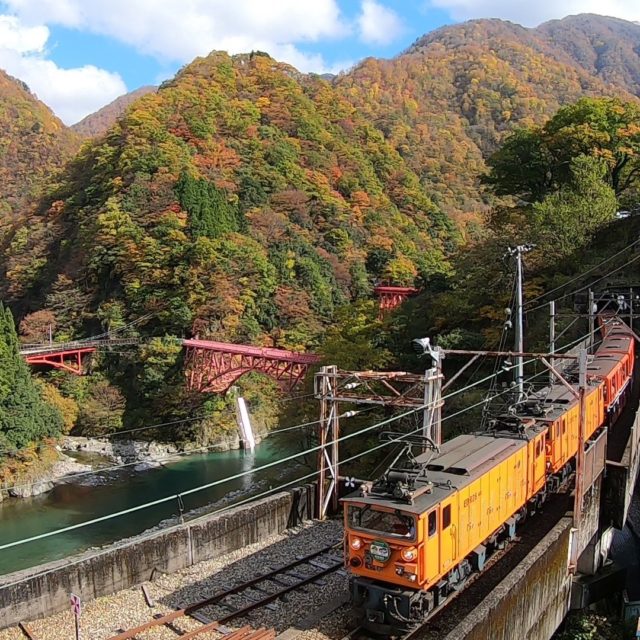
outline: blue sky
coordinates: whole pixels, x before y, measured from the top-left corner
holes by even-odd
[[[218,48],[233,53],[261,49],[303,71],[337,72],[348,68],[366,56],[392,57],[425,33],[446,24],[477,17],[498,17],[531,26],[570,14],[592,12],[640,21],[640,0],[439,0],[33,0],[0,0],[0,67],[22,80],[69,125],[128,91],[144,85],[160,83],[197,56]]]

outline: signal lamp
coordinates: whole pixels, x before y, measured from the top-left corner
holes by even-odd
[[[417,550],[413,547],[404,548],[401,552],[401,556],[404,561],[410,562],[414,561],[417,557]]]
[[[361,539],[357,537],[353,537],[350,542],[350,545],[353,550],[360,550],[362,547],[362,541]]]
[[[362,562],[360,558],[358,557],[351,557],[349,561],[350,566],[356,568],[360,566],[361,566]]]

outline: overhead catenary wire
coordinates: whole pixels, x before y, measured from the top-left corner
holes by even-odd
[[[119,470],[147,463],[160,463],[180,457],[200,454],[209,452],[219,447],[227,444],[229,440],[221,440],[202,447],[187,450],[149,459],[141,459],[127,463],[122,463],[101,468],[78,472],[66,477],[68,479],[75,479]],[[320,423],[321,419],[309,422],[273,430],[269,431],[267,435],[282,433],[300,429]],[[42,483],[42,480],[34,482],[20,484],[16,484],[6,487],[0,487],[0,491],[9,491],[13,489],[33,487]],[[360,410],[348,412],[338,417],[345,418],[350,418],[374,409],[376,407],[368,407]],[[65,482],[62,477],[59,481]]]
[[[584,286],[564,294],[555,300],[559,301],[588,289],[595,284],[634,263],[640,260],[640,253],[638,255],[612,270],[595,280]],[[542,308],[547,306],[549,302],[545,302],[530,309],[527,309],[525,313],[531,313]]]
[[[161,423],[128,429],[120,430],[105,434],[83,434],[82,437],[94,439],[106,439],[117,438],[118,436],[145,431],[163,428],[169,426],[174,426],[179,424],[191,422],[212,417],[207,412],[189,417],[181,418]],[[278,402],[286,402],[314,396],[315,394],[311,393],[300,396],[286,397],[279,399]],[[295,427],[289,427],[284,429],[291,429],[306,425],[298,425]],[[315,424],[319,421],[315,421],[307,424]],[[279,430],[274,430],[269,433],[275,432]]]
[[[542,293],[526,302],[525,307],[544,297],[546,297],[554,293],[579,280],[612,260],[636,245],[640,242],[639,238],[616,253],[590,268],[586,271],[582,272],[568,281],[548,291]]]
[[[11,548],[24,544],[82,528],[172,501],[179,497],[177,493],[146,503],[62,528],[10,542],[0,545],[0,550]],[[250,470],[245,471],[181,492],[180,497],[194,494],[246,476],[254,473],[262,471],[318,451],[322,449],[324,445],[318,445],[306,450],[263,465]],[[325,444],[324,446],[328,446],[342,442],[387,425],[411,415],[432,405],[434,403],[427,403],[413,408],[407,411],[359,430],[353,433],[345,435]],[[494,378],[498,374],[493,374],[450,393],[440,399],[445,400],[477,386]],[[534,357],[523,364],[529,364],[535,361]]]
[[[319,476],[320,471],[316,470],[305,475],[283,483],[257,494],[253,494],[242,500],[232,502],[217,509],[188,520],[190,524],[196,523],[217,514],[260,499],[306,480]],[[388,440],[341,461],[341,466],[390,445],[402,442],[402,438]],[[452,419],[486,402],[486,400],[480,401],[443,418],[442,422]],[[157,535],[157,530],[142,535],[137,539],[144,540]],[[171,532],[182,525],[174,525],[162,529],[163,533]],[[32,575],[31,577],[38,577],[52,572],[52,568]],[[421,426],[416,429],[403,435],[405,437],[421,431],[423,427]],[[543,371],[525,380],[528,382],[542,374]],[[0,585],[6,588],[19,583],[17,582]],[[79,563],[85,559],[78,559],[70,563],[71,565]],[[106,553],[110,550],[98,551],[98,555]],[[506,390],[497,395],[505,393],[511,390]]]

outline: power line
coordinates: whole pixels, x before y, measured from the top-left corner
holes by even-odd
[[[144,459],[97,469],[70,474],[69,479],[74,479],[87,476],[110,472],[149,462],[160,462],[170,460],[178,457],[194,455],[201,453],[206,453],[220,446],[227,444],[229,440],[222,440],[203,447],[198,448],[145,460]],[[321,419],[313,421],[279,429],[270,430],[267,435],[269,435],[297,430],[320,423]],[[7,491],[18,488],[32,487],[42,483],[42,480],[36,482],[19,484],[4,488],[0,487],[0,491]],[[341,415],[342,418],[350,418],[375,408],[376,407],[367,407],[367,408]]]
[[[231,508],[259,499],[284,488],[298,483],[304,480],[317,476],[320,472],[317,470],[293,480],[258,494],[255,494],[237,502],[234,502],[219,509],[197,517],[188,522],[196,522]],[[374,447],[365,450],[346,459],[340,461],[341,466],[395,443],[401,443],[406,436],[422,431],[423,425],[412,431],[410,431],[398,438],[388,440]],[[486,403],[488,399],[484,399],[443,418],[442,422],[456,417],[481,405]],[[528,378],[526,383],[546,373],[544,370]],[[497,397],[511,391],[511,389],[507,389],[492,396]]]
[[[56,530],[11,542],[0,546],[0,550],[10,548],[45,538],[107,520],[171,501],[182,496],[187,495],[243,477],[247,475],[267,469],[319,450],[323,446],[318,446],[305,451],[242,473],[237,474],[175,495],[169,496],[135,507]],[[404,413],[342,437],[328,444],[338,443],[405,417],[425,408],[429,405],[425,404]],[[462,388],[443,397],[442,399],[449,398],[490,379],[495,376],[488,376],[487,378]],[[342,462],[345,463],[379,449],[392,443],[394,441],[388,441]],[[482,404],[488,400],[485,399],[444,418],[443,421],[450,419]],[[318,470],[281,487],[287,486],[316,475]],[[587,337],[590,333],[564,347],[569,348]],[[528,380],[530,380],[545,372],[540,372]],[[224,508],[236,506],[241,503],[235,503]],[[418,427],[413,433],[420,431],[423,427]],[[529,364],[536,359],[531,359],[524,364]],[[256,495],[251,497],[252,501],[257,499]],[[503,394],[510,390],[504,390]]]
[[[255,501],[270,494],[314,477],[320,474],[317,470],[305,475],[265,491],[261,493],[252,495],[245,499],[228,504],[221,508],[196,517],[187,522],[194,523],[249,502]],[[341,462],[341,464],[346,464],[354,460],[365,456],[372,452],[395,443],[396,440],[389,440],[373,448],[367,449]],[[485,399],[475,404],[469,406],[443,418],[442,422],[451,419],[476,407],[485,402]],[[144,540],[156,535],[158,531],[154,531],[138,537],[139,540]],[[33,575],[32,577],[38,577],[49,573],[54,570],[50,569]],[[175,525],[163,529],[164,533],[177,529],[179,525]],[[414,431],[404,434],[405,437],[422,430],[422,425]],[[19,582],[7,584],[2,584],[4,588],[13,586]],[[71,565],[76,564],[83,561],[82,558],[72,562]],[[529,381],[543,373],[542,372],[526,380]],[[100,555],[109,551],[110,549],[97,553]],[[505,393],[510,390],[506,390],[500,393]],[[403,440],[399,439],[397,441],[400,442]]]
[[[193,488],[174,495],[167,496],[123,510],[65,527],[1,545],[0,550],[6,549],[88,526],[133,513],[151,507],[166,503],[186,495],[190,495],[243,477],[247,475],[265,470],[284,463],[293,461],[297,458],[322,450],[323,445],[317,445],[297,454],[293,454],[282,459],[271,462],[251,470],[246,471]],[[353,433],[344,435],[324,445],[336,444],[371,431],[406,417],[426,408],[433,403],[428,403],[387,419]],[[491,375],[442,397],[442,400],[452,397],[491,379],[495,376]],[[536,360],[530,359],[525,365]]]
[[[253,473],[259,472],[321,450],[323,445],[317,445],[306,450],[286,457],[280,460],[270,462],[256,468],[238,473],[173,495],[167,496],[123,510],[65,527],[1,545],[0,550],[11,548],[17,546],[102,522],[118,517],[172,501],[186,495],[190,495],[244,477]],[[342,436],[333,441],[327,443],[323,446],[328,446],[348,440],[411,415],[432,405],[434,403],[427,403],[400,414],[359,430],[353,433]],[[477,386],[495,377],[498,374],[493,374],[444,396],[440,400],[445,400]],[[568,347],[579,342],[592,333],[590,331],[587,335],[572,343]],[[533,358],[522,364],[529,364],[537,360]],[[515,368],[513,364],[509,369]]]
[[[579,293],[591,287],[602,280],[639,260],[640,260],[640,254],[639,254],[622,265],[614,269],[597,279],[582,287],[567,293],[555,300],[557,301],[562,300],[569,296]],[[530,313],[548,305],[548,303],[544,303],[527,310],[526,313]]]
[[[220,509],[206,513],[188,521],[194,523],[243,504],[257,500],[275,492],[283,490],[283,489],[319,475],[319,471],[317,470],[293,480],[277,486],[261,493],[252,495],[245,499],[226,505]],[[367,449],[341,462],[341,464],[346,464],[382,448],[398,442],[403,442],[401,438],[386,441],[373,448]],[[453,418],[474,408],[485,402],[484,400],[469,406],[443,418],[443,422],[449,419]],[[405,437],[422,430],[422,426],[415,430],[402,435]],[[156,535],[155,531],[140,538],[144,540]],[[165,533],[177,528],[177,525],[163,530]],[[34,576],[40,576],[52,572],[50,570],[36,574]],[[542,372],[526,380],[529,381],[543,373]],[[7,585],[2,586],[12,586],[18,582]],[[82,560],[77,560],[74,564],[79,562]],[[509,390],[507,390],[501,393],[505,393]]]
[[[560,285],[533,298],[525,303],[525,307],[542,298],[547,296],[573,283],[612,260],[640,242],[640,239],[638,239],[626,246],[615,254],[607,258],[586,271],[579,274],[570,280]]]
[[[108,434],[95,434],[83,435],[82,437],[98,439],[106,439],[115,438],[121,435],[139,432],[149,430],[163,428],[167,426],[174,426],[178,424],[196,421],[210,417],[210,414],[204,413],[190,417],[177,419],[162,423],[123,430],[119,430]],[[285,402],[313,396],[316,394],[307,394],[302,396],[297,396],[290,398],[284,398],[278,401]],[[309,424],[315,424],[316,422]]]

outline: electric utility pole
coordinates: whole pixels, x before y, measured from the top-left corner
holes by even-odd
[[[520,354],[524,352],[523,335],[523,278],[522,255],[532,250],[535,245],[529,244],[525,244],[508,249],[508,254],[516,257],[516,282],[517,286],[516,305],[516,316],[515,339],[514,351]],[[516,357],[515,381],[518,393],[518,399],[522,399],[524,392],[524,362],[522,354]]]

